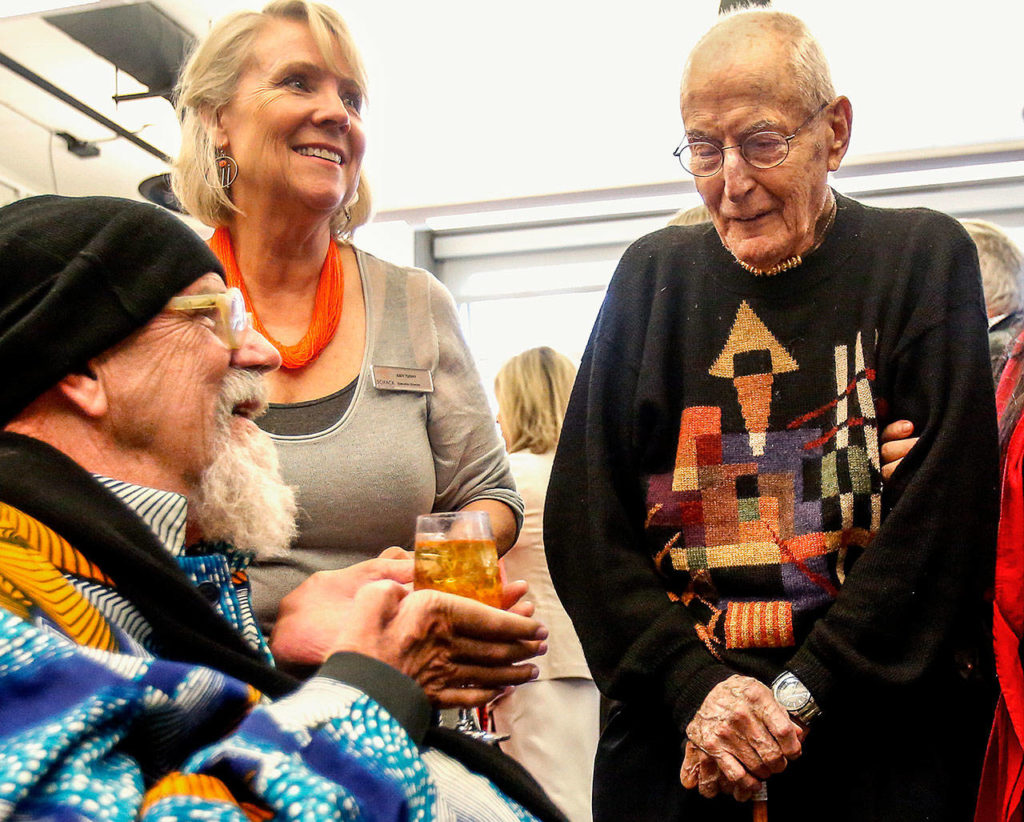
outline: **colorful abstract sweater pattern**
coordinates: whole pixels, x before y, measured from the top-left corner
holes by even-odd
[[[773,276],[754,276],[738,267],[711,226],[663,229],[634,243],[619,264],[587,348],[563,429],[546,506],[545,539],[554,583],[580,634],[594,677],[613,698],[641,703],[659,700],[683,729],[712,687],[735,672],[769,681],[785,667],[798,674],[826,712],[861,711],[880,693],[912,686],[951,664],[992,563],[996,493],[996,453],[992,387],[985,357],[985,322],[975,255],[968,236],[946,217],[923,209],[896,211],[869,208],[838,195],[837,218],[823,245],[795,269]],[[912,419],[922,440],[884,487],[879,470],[879,432],[887,420]]]
[[[797,621],[818,617],[834,600],[850,566],[870,543],[881,521],[880,461],[875,403],[871,389],[876,370],[868,366],[861,332],[850,344],[834,344],[834,397],[810,410],[793,409],[781,430],[769,430],[773,402],[781,404],[781,391],[773,391],[775,381],[802,367],[766,326],[747,301],[742,300],[721,352],[708,369],[708,375],[730,382],[736,393],[735,409],[698,405],[683,408],[673,470],[647,476],[645,531],[650,551],[666,580],[668,596],[681,599],[698,619],[695,629],[713,657],[722,660],[724,651],[794,647]]]
[[[174,646],[173,635],[188,636],[188,624],[154,626],[119,589],[117,576],[130,587],[123,565],[112,559],[113,575],[46,524],[9,504],[0,502],[0,819],[132,820],[344,820],[465,819],[523,820],[535,818],[490,783],[440,751],[419,746],[430,712],[417,685],[381,663],[356,654],[335,654],[316,677],[299,687],[268,675],[267,686],[283,693],[274,701],[244,682],[214,668],[164,657],[149,649]],[[172,569],[170,555],[149,557],[176,580],[178,597],[187,603],[197,579],[206,592],[196,595],[213,620],[241,616],[240,630],[251,622],[251,614],[236,594],[241,569],[214,553],[178,558],[185,571]],[[26,468],[45,464],[68,471],[98,512],[103,505],[126,523],[139,522],[124,505],[126,495],[137,491],[171,511],[166,494],[104,482],[114,495],[42,443],[4,433],[0,437],[0,466],[17,453]],[[254,649],[240,637],[235,647],[223,647],[223,662],[231,667],[260,666],[266,650],[261,638]],[[369,680],[393,696],[394,715],[358,687]],[[99,536],[113,537],[112,523],[97,519],[89,527]],[[4,489],[17,498],[33,482],[22,477]],[[76,517],[90,506],[77,501]]]

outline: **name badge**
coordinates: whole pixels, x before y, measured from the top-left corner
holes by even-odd
[[[374,365],[372,369],[372,381],[375,389],[388,391],[433,392],[433,386],[431,373],[429,369],[408,368],[381,366]]]

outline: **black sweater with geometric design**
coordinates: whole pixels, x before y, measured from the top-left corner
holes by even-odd
[[[992,565],[997,507],[997,445],[984,309],[975,246],[953,219],[926,209],[889,210],[867,207],[838,195],[837,219],[822,245],[794,269],[772,276],[752,276],[736,264],[710,225],[663,229],[633,243],[619,264],[585,353],[562,432],[546,503],[545,544],[555,586],[577,629],[601,690],[620,701],[661,702],[682,730],[713,686],[736,671],[769,681],[788,667],[808,686],[825,714],[865,710],[880,699],[914,705],[914,693],[953,673],[955,656],[977,639],[974,617]],[[911,419],[921,440],[883,488],[879,470],[878,433],[889,420]]]

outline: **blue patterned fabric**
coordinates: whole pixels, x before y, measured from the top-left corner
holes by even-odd
[[[437,750],[421,750],[389,712],[357,688],[318,676],[287,696],[271,702],[247,684],[210,668],[160,658],[145,648],[146,622],[126,600],[111,606],[117,589],[91,564],[43,524],[8,506],[0,506],[0,820],[145,820],[159,822],[186,820],[497,820],[515,822],[534,818],[488,782]],[[248,603],[234,594],[245,587],[229,551],[211,550],[210,554],[177,557],[192,580],[207,584],[213,606],[237,626]],[[105,621],[112,628],[107,635],[93,627]],[[76,614],[59,613],[66,603]]]
[[[205,593],[214,610],[232,625],[251,647],[259,651],[272,664],[272,657],[259,629],[252,607],[247,572],[252,556],[227,543],[203,543],[185,548],[185,535],[187,512],[187,499],[180,494],[145,487],[98,475],[93,476],[136,514],[150,529],[196,588]],[[95,604],[102,599],[108,612],[113,608],[125,610],[131,607],[113,588],[80,588],[80,592]],[[148,642],[148,627],[133,622],[129,636],[153,654],[160,650]]]

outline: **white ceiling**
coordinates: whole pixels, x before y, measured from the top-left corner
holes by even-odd
[[[370,72],[369,151],[366,162],[378,209],[385,211],[666,184],[682,177],[670,153],[682,135],[676,102],[678,78],[686,52],[701,31],[713,22],[719,0],[631,0],[614,6],[579,0],[525,0],[501,4],[477,0],[336,0],[364,54]],[[775,7],[800,14],[818,35],[829,54],[837,88],[853,100],[855,128],[850,157],[1018,141],[1024,138],[1024,87],[1019,44],[1024,27],[1024,4],[1018,0],[975,0],[968,9],[926,0],[861,0],[855,3],[814,0],[776,0]],[[85,140],[110,140],[110,131],[0,67],[0,177],[34,193],[137,195],[138,181],[167,169],[162,162],[121,138],[101,143],[101,157],[79,160],[48,133],[64,129]],[[0,20],[0,51],[24,65],[169,154],[177,150],[176,126],[169,104],[162,99],[113,105],[114,68],[35,15]],[[155,0],[188,28],[201,33],[210,19],[248,4],[235,0]],[[122,73],[119,92],[138,90]]]

